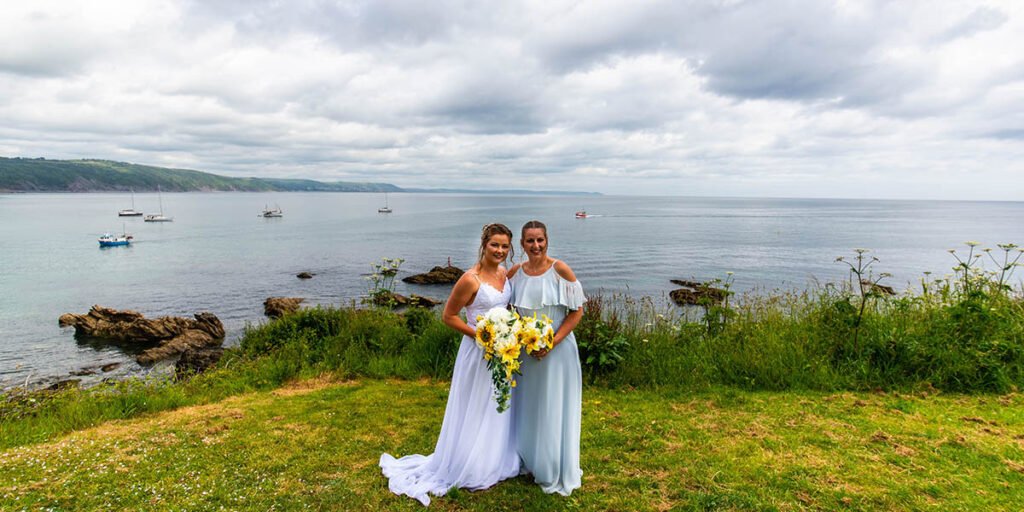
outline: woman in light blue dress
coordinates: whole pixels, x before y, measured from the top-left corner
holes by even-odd
[[[521,244],[528,257],[527,261],[510,269],[509,276],[512,289],[512,303],[521,316],[546,315],[552,319],[555,332],[553,348],[523,359],[517,388],[512,395],[512,409],[515,425],[516,447],[522,461],[524,473],[531,473],[544,492],[568,495],[581,485],[580,450],[582,376],[577,345],[572,330],[582,317],[582,306],[586,300],[581,285],[568,265],[547,255],[547,229],[540,221],[531,221],[523,226]]]
[[[447,404],[439,436],[432,454],[426,455],[417,454],[396,458],[386,453],[381,456],[379,464],[392,492],[414,498],[428,506],[431,495],[442,496],[454,487],[479,491],[520,473],[520,459],[515,449],[512,412],[498,413],[491,381],[491,375],[481,349],[475,342],[475,318],[494,307],[507,307],[511,294],[506,271],[501,265],[511,251],[512,232],[503,224],[488,224],[481,234],[480,258],[477,264],[466,272],[455,285],[445,307],[443,319],[447,325],[464,334],[455,363]],[[468,323],[458,316],[464,307]]]

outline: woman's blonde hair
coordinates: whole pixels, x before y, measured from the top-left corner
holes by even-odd
[[[479,251],[479,261],[483,260],[485,248],[489,240],[496,235],[504,235],[508,236],[510,244],[508,258],[511,259],[514,255],[514,247],[512,244],[513,234],[509,228],[503,224],[499,223],[494,223],[483,226]]]

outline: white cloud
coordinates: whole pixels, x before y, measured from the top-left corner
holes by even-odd
[[[5,3],[0,9],[0,148],[2,156],[115,159],[228,174],[390,182],[403,186],[525,187],[617,193],[1019,199],[1024,191],[1021,142],[1024,138],[1024,58],[1016,49],[1024,45],[1024,8],[1018,3],[836,1],[832,4],[760,0],[695,4],[666,1],[524,2],[486,6],[473,2],[412,3],[395,1],[212,2],[156,0],[126,2],[107,0],[81,4],[62,2]]]

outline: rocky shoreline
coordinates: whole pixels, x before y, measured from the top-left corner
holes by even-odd
[[[180,379],[203,371],[216,363],[224,353],[225,328],[219,318],[211,312],[197,312],[190,318],[167,316],[148,318],[134,310],[119,310],[95,304],[86,314],[66,313],[58,319],[59,326],[74,328],[77,339],[94,338],[100,344],[110,343],[122,351],[130,360],[95,363],[66,373],[64,377],[52,376],[33,381],[28,377],[20,387],[27,389],[60,389],[82,385],[88,386],[102,382],[149,374],[164,374]],[[672,279],[672,283],[680,287],[669,292],[671,300],[681,306],[706,305],[721,302],[729,292],[702,282]],[[435,266],[430,271],[403,277],[402,282],[420,285],[450,284],[456,282],[465,272],[449,263],[445,266]],[[395,308],[418,307],[434,307],[444,301],[413,294],[405,296],[391,292],[372,301],[375,305]],[[299,297],[268,297],[263,303],[264,315],[272,320],[299,310],[306,299]],[[308,280],[317,274],[301,271],[296,277]]]

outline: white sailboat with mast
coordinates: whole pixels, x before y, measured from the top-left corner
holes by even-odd
[[[158,199],[160,207],[160,214],[151,214],[144,217],[144,222],[169,222],[173,221],[173,217],[168,217],[164,215],[162,205],[162,195],[158,184]]]
[[[392,213],[393,210],[389,207],[388,200],[388,194],[385,190],[385,206],[383,207],[378,208],[378,212],[381,213]]]
[[[133,217],[142,216],[143,212],[135,210],[134,196],[134,192],[132,188],[131,192],[132,208],[119,210],[118,215],[122,217]]]

